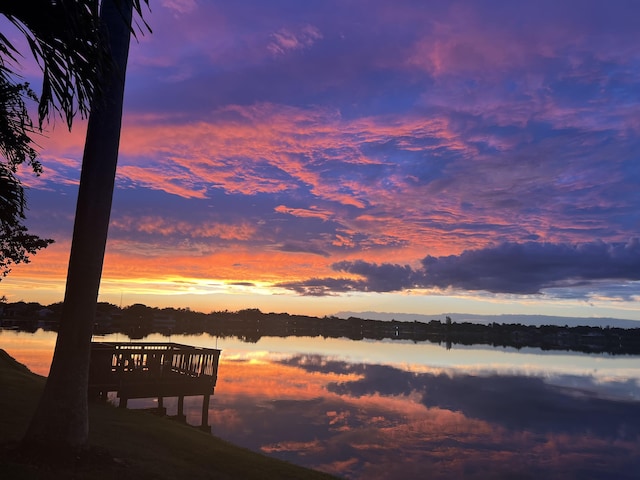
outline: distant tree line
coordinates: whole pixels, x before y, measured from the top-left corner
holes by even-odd
[[[228,310],[203,313],[184,308],[159,308],[136,304],[122,308],[104,301],[98,305],[94,326],[94,334],[122,333],[134,339],[141,339],[152,333],[169,334],[208,334],[221,337],[234,337],[253,344],[263,337],[312,337],[408,341],[437,343],[450,348],[455,345],[487,345],[495,347],[530,348],[624,355],[640,355],[640,328],[544,325],[540,326],[494,323],[486,325],[466,322],[458,323],[446,316],[445,321],[435,319],[428,322],[383,321],[352,317],[345,319],[330,316],[318,317],[280,313],[263,313],[258,309]],[[43,306],[37,303],[13,302],[0,305],[0,314],[3,326],[33,331],[46,325],[55,330],[61,313],[62,303]]]

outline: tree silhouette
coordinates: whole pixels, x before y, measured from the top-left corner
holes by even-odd
[[[99,21],[99,0],[15,0],[0,2],[0,13],[22,33],[43,74],[41,93],[39,99],[28,84],[22,82],[15,71],[22,55],[6,36],[0,33],[0,158],[0,205],[3,213],[0,217],[0,279],[10,271],[10,265],[28,261],[30,255],[53,242],[49,239],[42,239],[28,233],[24,224],[26,204],[24,188],[16,174],[19,166],[26,163],[37,175],[42,171],[32,137],[40,132],[53,113],[62,118],[70,129],[75,115],[88,116],[92,102],[101,89],[101,80],[111,65]],[[38,103],[37,123],[32,123],[27,106],[31,100]],[[142,20],[141,1],[148,4],[148,0],[133,0],[134,8]],[[120,5],[123,0],[115,0]]]
[[[0,168],[0,280],[10,272],[12,264],[29,263],[29,255],[34,254],[39,250],[49,245],[54,240],[48,239],[43,239],[35,235],[29,234],[26,226],[22,223],[25,218],[24,211],[26,207],[24,188],[11,169],[2,164]]]
[[[36,174],[41,173],[41,167],[36,158],[37,154],[33,147],[31,136],[36,133],[24,99],[37,99],[27,84],[13,82],[5,64],[6,55],[11,53],[8,46],[0,38],[0,154],[4,160],[0,162],[0,280],[11,271],[11,265],[29,261],[29,255],[49,245],[53,240],[40,238],[29,233],[23,223],[25,219],[26,199],[23,186],[16,174],[20,164],[28,163]]]
[[[109,60],[107,69],[102,70],[102,77],[93,91],[99,94],[91,106],[84,152],[63,309],[53,360],[43,394],[22,444],[22,448],[34,451],[54,448],[61,453],[74,453],[88,444],[88,416],[87,393],[92,326],[95,314],[107,236],[117,162],[121,124],[125,75],[130,38],[132,32],[131,21],[134,7],[140,14],[140,0],[103,0],[100,13],[101,41],[107,41],[101,48]]]
[[[26,204],[24,188],[16,174],[20,165],[27,163],[37,175],[42,171],[34,146],[33,137],[42,127],[44,121],[48,119],[52,110],[58,112],[70,128],[76,111],[85,116],[89,110],[89,101],[94,95],[102,71],[105,55],[99,39],[97,1],[80,2],[65,0],[23,0],[1,3],[0,11],[26,38],[28,46],[43,71],[42,93],[39,100],[27,83],[21,82],[15,71],[20,53],[7,37],[0,33],[0,157],[0,209],[0,279],[10,272],[10,265],[28,261],[29,255],[48,245],[53,241],[28,234],[24,224]],[[38,102],[38,120],[35,126],[29,115],[28,103],[32,101]]]

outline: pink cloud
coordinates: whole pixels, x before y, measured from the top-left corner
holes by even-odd
[[[153,115],[127,118],[123,136],[119,177],[135,184],[188,198],[205,199],[207,188],[222,188],[231,193],[247,194],[285,192],[305,184],[318,199],[361,208],[368,206],[367,214],[351,218],[339,209],[334,211],[333,217],[356,232],[367,232],[371,246],[397,245],[406,259],[427,245],[434,254],[446,254],[455,249],[470,249],[486,243],[485,234],[461,226],[477,223],[502,224],[499,211],[465,213],[459,207],[460,203],[493,182],[472,169],[468,178],[458,176],[458,183],[466,186],[465,190],[451,190],[446,183],[432,182],[428,186],[415,184],[410,177],[392,176],[370,180],[352,176],[348,178],[325,178],[314,167],[317,157],[329,165],[353,165],[358,167],[383,165],[384,160],[366,155],[361,147],[366,144],[394,141],[407,152],[446,149],[472,156],[474,151],[444,117],[423,118],[410,116],[377,118],[373,117],[346,121],[331,110],[312,110],[270,105],[256,105],[249,107],[230,107],[221,111],[219,119],[209,123],[167,124],[168,117]],[[524,164],[522,169],[517,165],[501,174],[506,184],[526,184],[532,181],[532,170]],[[328,218],[329,209],[288,209],[288,214]],[[353,245],[353,237],[342,234],[331,241],[336,245]],[[273,168],[287,175],[264,176],[263,167]],[[537,233],[550,229],[552,223],[539,223]],[[429,138],[430,145],[418,147],[414,141]],[[53,150],[65,154],[64,144],[58,142]],[[77,138],[71,135],[70,149],[76,149]],[[425,194],[429,194],[429,208],[425,211]],[[426,215],[430,220],[424,227],[420,226]],[[224,114],[236,114],[223,120]]]
[[[306,49],[310,47],[317,41],[323,38],[319,29],[311,25],[307,25],[294,30],[282,28],[271,35],[272,41],[267,45],[267,49],[274,55],[283,55],[291,51]]]
[[[313,167],[317,157],[324,163],[337,162],[341,164],[370,165],[380,164],[380,160],[369,159],[362,151],[362,144],[370,142],[379,142],[400,139],[400,147],[410,151],[413,147],[406,139],[429,138],[436,141],[432,148],[466,149],[465,144],[449,129],[444,119],[399,118],[389,124],[381,119],[369,118],[345,122],[333,112],[325,110],[309,110],[269,105],[255,105],[250,107],[230,107],[218,112],[222,114],[233,113],[240,115],[240,120],[180,125],[148,125],[130,118],[123,134],[122,149],[124,154],[164,159],[163,166],[139,167],[123,166],[119,173],[133,181],[173,193],[201,198],[204,194],[203,187],[192,190],[197,185],[221,186],[231,193],[254,194],[260,192],[278,192],[292,188],[292,180],[265,177],[260,169],[266,166],[274,167],[295,181],[310,186],[311,192],[321,198],[361,208],[379,196],[372,186],[357,180],[342,179],[338,184],[333,180],[325,180]],[[157,168],[168,169],[172,172],[164,177]]]
[[[206,188],[193,185],[194,181],[192,175],[183,173],[175,175],[175,171],[169,175],[167,171],[160,171],[157,169],[126,165],[118,168],[118,175],[120,178],[127,179],[138,185],[157,190],[161,190],[171,194],[177,195],[186,198],[206,198]]]
[[[174,11],[179,14],[190,13],[197,9],[197,5],[195,0],[161,0],[161,5]]]
[[[306,218],[318,218],[324,220],[330,219],[334,215],[331,211],[320,209],[317,207],[312,207],[308,209],[294,208],[287,207],[283,205],[277,206],[274,210],[280,213],[292,215],[297,217]]]
[[[227,240],[249,240],[255,233],[256,227],[247,223],[235,224],[212,222],[201,222],[195,225],[192,223],[184,221],[177,221],[160,216],[145,216],[141,217],[122,217],[112,221],[112,227],[123,231],[134,232],[140,232],[149,234],[166,236],[175,234],[188,233],[191,238],[215,238]]]

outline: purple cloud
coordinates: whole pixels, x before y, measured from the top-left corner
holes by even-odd
[[[466,251],[460,254],[443,257],[426,256],[422,261],[423,286],[445,288],[450,287],[467,290],[483,290],[495,293],[536,294],[547,288],[576,285],[602,280],[622,280],[633,281],[640,280],[640,241],[636,238],[625,244],[608,244],[597,242],[574,245],[527,242],[522,244],[506,243],[479,250]]]
[[[362,260],[337,262],[332,265],[334,270],[361,277],[359,280],[313,279],[296,284],[283,284],[279,286],[293,289],[301,293],[316,295],[332,291],[345,292],[357,290],[362,291],[384,292],[423,288],[432,288],[490,292],[500,294],[539,294],[550,288],[583,286],[606,280],[631,282],[640,280],[640,239],[634,238],[625,244],[596,242],[575,245],[527,242],[523,243],[504,243],[482,249],[464,251],[460,254],[438,257],[428,256],[421,260],[421,268],[385,263],[381,264],[371,263]]]

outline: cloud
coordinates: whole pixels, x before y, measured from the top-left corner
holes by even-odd
[[[305,280],[299,280],[292,282],[280,282],[275,285],[277,287],[294,291],[302,295],[313,296],[328,296],[343,292],[353,291],[362,289],[366,286],[365,282],[357,281],[345,278],[312,278]]]
[[[337,271],[345,272],[363,277],[368,280],[363,284],[365,290],[379,292],[386,292],[396,290],[401,290],[415,286],[416,282],[415,273],[411,267],[407,265],[399,265],[384,263],[379,265],[373,264],[359,260],[361,261],[345,261],[334,263],[332,267]]]
[[[623,129],[626,109],[609,104],[611,124],[594,121],[602,117],[603,105],[589,105],[588,109],[555,108],[553,103],[511,102],[496,90],[461,101],[446,94],[437,105],[438,88],[423,111],[412,109],[402,113],[349,116],[330,106],[297,106],[267,103],[228,105],[208,112],[207,119],[186,120],[185,115],[157,114],[131,115],[125,119],[119,171],[120,186],[141,192],[150,189],[196,201],[212,199],[225,211],[236,210],[239,198],[261,197],[260,201],[288,217],[287,226],[297,224],[294,242],[309,242],[308,233],[299,238],[311,218],[332,220],[322,232],[323,237],[316,236],[314,249],[333,253],[367,249],[366,262],[376,261],[379,249],[392,248],[405,253],[394,262],[407,262],[427,248],[435,256],[484,247],[490,242],[533,240],[574,243],[600,238],[606,241],[620,241],[634,235],[640,194],[636,188],[638,137]],[[56,173],[47,184],[61,181],[72,153],[80,150],[81,139],[75,138],[66,150],[60,142],[50,144],[47,172]],[[58,165],[53,158],[61,158],[65,165]],[[216,195],[220,190],[227,194],[224,199]]]
[[[180,14],[190,13],[197,9],[197,5],[195,0],[161,0],[161,5],[176,12]]]
[[[283,252],[300,253],[309,253],[326,257],[330,256],[328,252],[319,249],[312,244],[297,242],[285,242],[284,244],[276,246],[276,249]]]
[[[640,242],[636,237],[625,244],[597,242],[574,245],[527,242],[522,244],[512,243],[504,243],[496,246],[478,250],[466,251],[461,254],[442,257],[427,256],[422,261],[423,286],[428,287],[467,289],[468,290],[484,290],[495,293],[538,294],[545,288],[578,285],[600,280],[640,280]]]
[[[324,220],[328,220],[331,216],[331,212],[314,206],[308,209],[288,207],[284,205],[279,205],[274,210],[280,213],[292,215],[297,217],[312,218],[318,218]]]
[[[361,260],[336,262],[331,266],[335,271],[350,274],[350,279],[312,279],[294,284],[280,284],[284,288],[290,288],[302,294],[320,295],[329,291],[338,292],[359,291],[386,292],[413,289],[445,289],[480,291],[502,294],[540,294],[544,289],[587,286],[605,280],[632,282],[640,280],[640,239],[634,238],[625,244],[617,243],[592,242],[574,245],[530,242],[522,243],[507,242],[481,249],[467,250],[458,255],[436,257],[428,256],[422,259],[420,268],[388,263],[377,264]]]
[[[612,143],[610,134],[582,125],[565,126],[531,122],[523,128],[514,127],[527,119],[507,118],[508,125],[486,113],[438,110],[427,118],[414,114],[345,118],[331,108],[301,108],[270,104],[257,104],[249,106],[232,105],[210,113],[209,121],[182,123],[180,119],[135,117],[129,118],[123,135],[120,177],[123,181],[189,198],[200,199],[210,197],[212,189],[221,189],[230,194],[248,196],[265,193],[278,202],[275,207],[302,220],[311,216],[331,218],[344,230],[359,232],[367,244],[430,246],[437,255],[484,246],[489,242],[542,238],[552,242],[581,242],[595,237],[617,242],[632,235],[637,211],[633,207],[639,195],[633,187],[636,141],[630,137]],[[449,252],[440,250],[438,244],[450,245]],[[495,111],[503,111],[497,103]]]
[[[275,55],[283,55],[291,51],[300,50],[311,47],[314,43],[322,38],[322,34],[316,27],[309,25],[304,26],[293,31],[286,28],[281,29],[271,35],[272,40],[267,46],[268,50]]]
[[[242,223],[240,224],[216,223],[212,222],[200,223],[194,226],[192,222],[181,221],[159,216],[139,216],[135,217],[122,217],[115,220],[111,223],[111,227],[121,231],[134,232],[156,236],[167,236],[178,235],[182,237],[188,236],[190,238],[217,238],[227,240],[234,240],[245,241],[249,239],[254,235],[256,230],[255,226]]]

